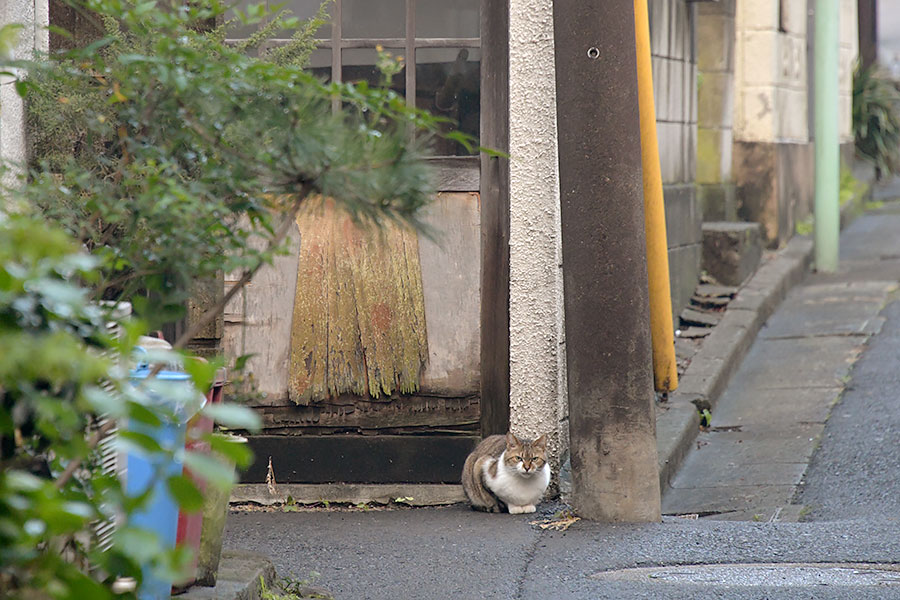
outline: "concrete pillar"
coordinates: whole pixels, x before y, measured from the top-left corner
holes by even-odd
[[[660,499],[656,445],[645,242],[633,0],[555,0],[554,9],[559,160],[571,456],[573,475],[572,502],[578,514],[586,518],[614,522],[659,521]]]
[[[510,244],[510,297],[509,301],[510,355],[510,427],[515,432],[531,438],[546,433],[550,439],[551,466],[557,474],[560,454],[568,447],[568,433],[565,377],[559,200],[552,0],[510,0],[509,44]]]

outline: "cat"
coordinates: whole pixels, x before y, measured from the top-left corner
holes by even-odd
[[[533,441],[520,440],[511,431],[504,435],[493,435],[481,441],[466,459],[462,474],[463,489],[473,509],[488,512],[501,512],[505,510],[511,514],[533,513],[547,488],[550,480],[550,468],[546,461],[547,437],[543,435]]]

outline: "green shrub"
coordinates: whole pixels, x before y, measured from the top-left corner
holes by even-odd
[[[860,156],[874,163],[879,173],[884,174],[897,172],[900,156],[900,94],[888,74],[876,64],[866,69],[856,67],[853,78],[852,119],[856,150]]]
[[[20,85],[26,96],[32,149],[31,182],[23,190],[26,200],[79,239],[100,261],[95,297],[110,300],[129,300],[143,318],[169,320],[179,314],[190,282],[224,271],[251,275],[278,250],[299,209],[313,196],[328,196],[361,221],[401,220],[421,228],[417,211],[431,199],[431,176],[421,158],[428,153],[429,134],[436,133],[442,120],[415,109],[390,90],[359,84],[323,84],[297,65],[306,58],[314,25],[302,26],[294,45],[273,54],[270,60],[260,60],[224,43],[224,30],[200,27],[221,13],[222,5],[216,0],[165,11],[154,8],[155,2],[139,3],[93,0],[82,4],[102,15],[108,35],[86,48],[62,53],[51,60],[27,62],[29,78]],[[257,20],[266,14],[261,9],[247,10]],[[470,144],[471,140],[454,132],[453,137]],[[411,130],[420,132],[412,142]]]

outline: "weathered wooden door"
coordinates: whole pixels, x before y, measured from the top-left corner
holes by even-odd
[[[436,148],[437,195],[425,218],[437,233],[435,240],[398,229],[373,236],[354,228],[344,216],[330,209],[301,217],[291,237],[291,254],[278,258],[226,307],[224,345],[228,357],[253,354],[247,368],[260,395],[252,402],[263,417],[264,433],[251,439],[258,461],[244,476],[245,482],[263,481],[269,456],[281,482],[457,482],[465,455],[483,434],[505,430],[508,419],[508,212],[506,159],[471,154],[457,143],[441,139]],[[480,137],[484,145],[503,150],[506,146],[507,2],[424,0],[333,0],[331,26],[323,28],[310,67],[331,80],[376,82],[380,75],[374,65],[379,51],[388,51],[405,66],[392,85],[410,103],[454,119],[462,130]],[[308,17],[318,9],[319,0],[291,0],[288,5],[298,17]]]

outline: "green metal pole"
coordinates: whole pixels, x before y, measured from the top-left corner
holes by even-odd
[[[839,158],[838,113],[839,95],[838,80],[839,20],[839,0],[818,0],[815,4],[814,33],[815,71],[814,77],[815,89],[814,112],[815,122],[815,258],[817,270],[821,272],[835,272],[838,264],[839,226]]]

